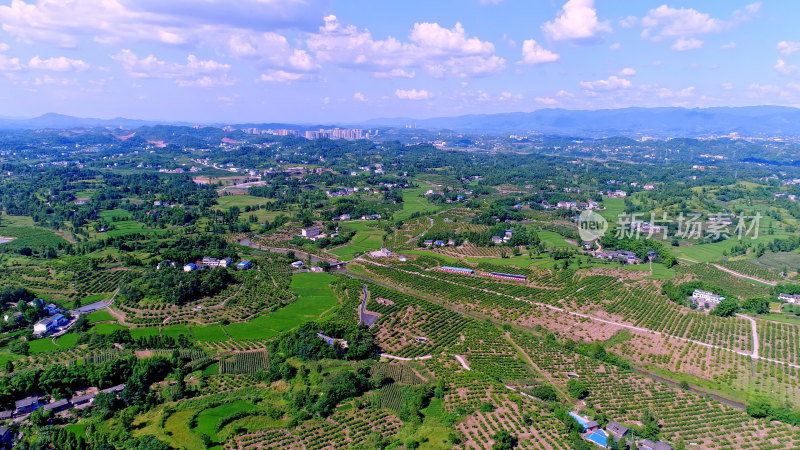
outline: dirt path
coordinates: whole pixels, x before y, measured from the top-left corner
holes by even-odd
[[[529,365],[538,373],[544,377],[561,396],[562,398],[567,399],[571,398],[562,391],[556,383],[552,380],[548,374],[540,369],[533,361],[524,349],[522,348],[511,338],[510,333],[505,333],[504,337],[516,350],[520,354],[524,357]]]
[[[725,272],[737,277],[754,281],[772,286],[776,286],[777,282],[773,281],[769,281],[763,280],[759,278],[746,275],[732,270],[723,266],[717,264],[713,264],[714,267]]]
[[[126,317],[125,314],[119,311],[112,308],[107,308],[108,312],[114,317],[117,319],[120,324],[128,326],[134,326],[134,324],[131,324],[125,321]]]
[[[464,357],[460,355],[454,355],[456,360],[460,363],[465,370],[470,371],[471,371],[471,369],[467,363]]]
[[[759,357],[759,342],[757,328],[757,324],[754,318],[748,316],[743,314],[736,314],[736,316],[749,320],[751,323],[753,338],[753,358],[758,359]]]
[[[242,282],[237,291],[225,299],[220,303],[210,306],[209,309],[217,309],[225,307],[228,302],[229,301],[233,298],[237,296],[243,289],[245,285],[245,282]],[[274,284],[274,279],[273,282]]]
[[[389,359],[393,359],[401,361],[426,360],[432,358],[432,355],[428,355],[412,358],[401,357],[392,355],[385,353],[380,353],[379,355],[380,357],[384,357]]]

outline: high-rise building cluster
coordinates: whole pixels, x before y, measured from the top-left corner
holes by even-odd
[[[310,140],[321,139],[321,138],[338,139],[355,140],[364,138],[364,132],[360,129],[346,129],[335,128],[331,129],[309,130],[305,132],[305,138]]]

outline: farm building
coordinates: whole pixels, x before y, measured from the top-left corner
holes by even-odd
[[[377,250],[369,252],[369,256],[375,258],[391,257],[393,254],[392,252],[385,248],[381,248],[380,250]]]
[[[303,262],[298,260],[290,264],[296,268],[300,268],[304,266],[304,264]]]
[[[28,413],[34,411],[39,405],[39,398],[36,396],[32,396],[15,402],[15,409],[14,411],[15,415],[20,415]]]
[[[227,258],[219,259],[211,257],[203,257],[201,264],[210,267],[229,267],[232,263],[232,259],[228,257]]]
[[[673,450],[673,448],[667,444],[661,441],[654,442],[646,439],[642,439],[639,443],[638,449],[643,450]]]
[[[780,301],[784,301],[791,304],[800,304],[800,294],[789,294],[781,293],[778,297],[779,302]]]
[[[726,299],[724,297],[716,294],[710,291],[703,290],[699,289],[695,289],[692,294],[692,300],[696,303],[706,303],[717,304]]]
[[[316,336],[324,341],[325,341],[326,344],[331,346],[337,343],[343,348],[348,348],[348,344],[346,340],[333,338],[326,335],[321,332],[319,332]]]
[[[102,390],[99,392],[106,393],[113,393],[117,394],[123,390],[125,390],[124,389],[126,385],[124,384],[120,384]]]
[[[197,265],[194,263],[189,263],[183,266],[183,268],[184,272],[189,272],[194,271],[199,269]]]
[[[620,439],[625,436],[629,433],[629,429],[626,427],[614,421],[610,421],[606,426],[606,430],[612,434],[616,439]]]
[[[39,335],[44,335],[48,333],[57,327],[65,323],[67,320],[62,314],[59,314],[43,319],[34,324],[33,329],[34,334]]]
[[[628,264],[637,264],[641,263],[641,261],[634,252],[619,250],[620,251],[614,250],[610,251],[604,250],[606,251],[599,251],[595,252],[595,257],[599,259],[603,259],[611,261],[615,260],[622,261]]]
[[[247,270],[252,268],[253,266],[251,262],[247,260],[243,260],[237,264],[236,267],[239,270]]]
[[[4,317],[4,321],[8,322],[10,320],[14,323],[18,322],[23,317],[21,312],[14,312],[10,314],[6,314]]]
[[[301,236],[305,238],[313,238],[319,235],[320,233],[320,228],[318,227],[312,227],[308,228],[305,228],[301,229]]]
[[[160,270],[164,268],[170,267],[174,268],[176,266],[174,262],[170,260],[165,260],[160,262],[159,262],[156,268],[158,270]]]
[[[71,403],[72,403],[74,407],[78,408],[92,403],[94,399],[95,395],[93,394],[85,394],[80,396],[76,396],[71,399]]]
[[[474,274],[474,270],[473,269],[454,267],[446,266],[442,266],[441,270],[449,272],[453,272],[466,274],[470,274],[470,275]]]
[[[48,404],[46,404],[42,407],[43,411],[52,411],[53,413],[62,411],[70,408],[70,402],[66,399],[62,399]]]
[[[490,276],[495,278],[511,280],[518,281],[526,281],[527,277],[523,275],[509,274],[505,273],[493,272],[489,274]]]

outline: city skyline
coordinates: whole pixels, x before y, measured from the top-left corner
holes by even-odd
[[[50,112],[86,117],[126,117],[159,120],[209,122],[289,122],[352,123],[379,117],[429,117],[536,110],[545,108],[600,109],[640,106],[700,107],[762,105],[800,106],[800,36],[787,32],[798,6],[790,2],[619,2],[580,0],[535,3],[509,0],[475,0],[456,2],[382,4],[360,1],[283,1],[249,0],[236,3],[134,0],[94,1],[14,0],[0,3],[0,117],[31,117]]]

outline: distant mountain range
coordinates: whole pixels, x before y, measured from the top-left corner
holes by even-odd
[[[396,118],[373,119],[363,123],[364,126],[377,126],[400,127],[414,125],[418,128],[435,130],[446,129],[471,132],[535,132],[549,134],[580,136],[632,136],[689,137],[737,133],[744,136],[800,136],[800,109],[788,107],[768,106],[745,107],[685,108],[630,108],[599,110],[581,110],[545,109],[528,112],[470,115],[424,119]]]
[[[743,136],[800,136],[800,108],[769,106],[751,106],[747,107],[681,108],[630,108],[599,110],[544,109],[531,112],[468,115],[422,119],[404,118],[383,118],[370,120],[356,124],[344,124],[339,126],[373,128],[400,128],[408,126],[431,130],[448,130],[477,133],[532,133],[593,137],[622,136],[691,137],[737,133]],[[143,126],[164,125],[195,125],[188,123],[139,120],[120,118],[110,119],[82,118],[50,113],[35,118],[25,119],[0,117],[0,129],[56,129],[106,127],[131,129]],[[317,126],[254,122],[233,127],[312,129]],[[221,124],[205,124],[213,127]]]
[[[83,128],[101,127],[124,128],[137,128],[143,126],[150,126],[160,124],[167,124],[167,122],[150,121],[121,118],[108,119],[88,118],[81,118],[65,115],[53,113],[48,113],[37,117],[25,119],[0,117],[0,129],[60,129]]]

